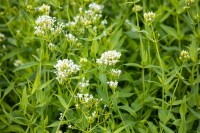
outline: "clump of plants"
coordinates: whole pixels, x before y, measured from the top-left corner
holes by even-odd
[[[44,1],[23,1],[17,2],[9,0],[1,1],[0,10],[0,128],[3,133],[17,132],[22,133],[26,132],[29,133],[70,133],[74,132],[99,133],[118,133],[122,132],[133,133],[163,133],[175,133],[200,132],[200,122],[199,59],[199,44],[200,34],[199,19],[200,2],[197,0],[188,0],[160,1],[152,0],[148,1],[142,0],[121,0],[117,1],[113,0],[106,0],[102,1],[98,0]]]

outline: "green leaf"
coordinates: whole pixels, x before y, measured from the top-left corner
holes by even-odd
[[[185,118],[181,118],[181,122],[178,132],[181,133],[186,133],[186,125]],[[185,117],[185,116],[184,115],[184,117]]]
[[[43,84],[39,89],[40,90],[48,86],[54,79],[53,79],[51,80],[50,80]]]
[[[8,93],[10,93],[10,91],[12,91],[14,87],[14,83],[11,83],[8,88],[6,88],[2,98],[1,100],[3,100]]]
[[[121,109],[122,109],[128,112],[133,116],[136,118],[137,118],[137,114],[136,113],[133,109],[128,106],[124,105],[126,106],[118,106],[120,110]]]
[[[60,121],[56,121],[47,126],[48,127],[57,127],[59,125]]]
[[[184,96],[183,101],[185,101],[181,104],[180,109],[180,113],[182,119],[183,116],[184,118],[187,111],[186,98],[186,96]]]
[[[105,73],[99,73],[99,78],[101,82],[101,83],[103,86],[103,88],[107,88],[107,77]]]
[[[25,132],[22,127],[21,127],[17,125],[10,125],[5,129],[2,131],[6,133],[11,132],[24,133]]]
[[[147,122],[150,130],[152,133],[158,133],[157,128],[152,122]]]
[[[161,24],[162,25],[160,25],[162,29],[166,32],[167,32],[168,35],[171,35],[177,39],[178,39],[178,36],[176,30],[173,28],[172,27]]]
[[[165,133],[174,133],[173,129],[172,131],[171,129],[160,122],[159,121],[160,126],[167,132]]]
[[[199,120],[200,118],[200,112],[197,112],[192,109],[193,108],[188,107],[188,108],[194,116],[196,116]]]
[[[129,97],[133,95],[135,93],[123,92],[125,91],[120,91],[119,93],[119,97]]]
[[[121,133],[121,131],[125,129],[128,125],[124,125],[126,126],[123,126],[114,131],[114,133]]]
[[[28,62],[30,63],[23,64],[18,67],[15,69],[14,69],[13,73],[14,72],[28,68],[30,68],[30,67],[38,65],[38,62]]]
[[[123,65],[136,67],[142,68],[142,66],[136,63],[128,63]]]
[[[107,98],[105,91],[104,93],[103,90],[99,88],[96,89],[96,90],[100,98],[102,98],[102,100],[108,104],[109,102],[108,96]]]
[[[26,113],[26,109],[28,104],[28,99],[26,89],[26,87],[24,87],[22,95],[22,98],[20,104],[23,110],[24,110],[24,115]]]
[[[16,50],[13,50],[15,51],[11,51],[10,53],[4,54],[6,55],[2,57],[1,61],[3,61],[9,59],[14,56],[18,54],[20,52]]]
[[[172,114],[168,111],[170,110],[159,110],[158,113],[159,118],[161,121],[161,122],[165,123],[169,121],[172,116]]]
[[[55,94],[58,98],[62,106],[65,108],[67,107],[67,104],[65,100],[60,96]]]
[[[96,55],[98,51],[99,45],[97,41],[98,40],[94,40],[92,43],[91,49],[91,53],[92,57],[96,57]]]

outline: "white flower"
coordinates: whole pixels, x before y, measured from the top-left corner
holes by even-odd
[[[53,18],[47,15],[42,15],[44,16],[39,16],[36,21],[35,32],[35,34],[41,36],[39,35],[43,35],[54,27],[54,22],[56,21],[55,18]]]
[[[67,27],[72,28],[72,29],[76,27],[77,23],[78,22],[68,22],[66,25]]]
[[[107,20],[102,20],[101,22],[101,26],[102,24],[103,26],[107,24],[108,23]]]
[[[78,65],[74,64],[75,63],[71,60],[66,59],[62,60],[58,60],[56,65],[53,66],[55,67],[57,71],[55,72],[57,76],[56,79],[60,82],[58,83],[63,83],[63,81],[67,80],[67,78],[73,74],[77,73],[80,69],[80,67]]]
[[[50,44],[49,42],[48,47],[50,50],[54,50],[55,46],[55,44],[51,43]]]
[[[92,114],[92,117],[95,117],[96,116],[96,112],[95,110]]]
[[[117,88],[118,84],[118,82],[116,81],[109,81],[111,82],[107,82],[110,88],[113,89]]]
[[[85,77],[84,79],[83,77],[82,82],[79,82],[78,86],[82,89],[87,87],[88,85],[89,87],[89,80],[85,81]]]
[[[190,58],[189,52],[185,50],[182,50],[179,57],[180,60],[185,61],[189,60]]]
[[[69,125],[68,128],[72,128],[72,125]]]
[[[70,34],[67,34],[65,35],[68,41],[72,43],[75,43],[78,39],[73,35],[69,33]]]
[[[115,77],[119,77],[121,74],[121,70],[113,69],[111,71],[111,75]]]
[[[91,3],[89,6],[89,9],[92,11],[97,12],[101,12],[103,8],[103,6],[101,5],[99,5],[95,3]]]
[[[132,9],[133,12],[138,12],[142,11],[143,7],[142,9],[142,6],[138,5],[135,5]]]
[[[145,22],[150,23],[152,23],[155,18],[156,14],[155,13],[151,11],[151,12],[144,13],[144,16]]]
[[[50,11],[50,6],[44,4],[40,7],[39,8],[38,10],[43,13],[43,14],[48,15]]]
[[[193,3],[194,3],[195,0],[185,0],[185,4],[188,6],[189,6]]]
[[[15,60],[14,65],[15,66],[17,67],[21,65],[22,63],[23,65],[22,61],[18,59],[19,60]]]
[[[100,65],[114,65],[119,61],[117,60],[121,57],[121,53],[120,52],[116,52],[116,50],[112,50],[105,52],[102,54],[100,59],[99,60],[98,58],[96,62]]]
[[[1,33],[0,34],[0,41],[1,43],[4,39],[5,41],[5,35]]]

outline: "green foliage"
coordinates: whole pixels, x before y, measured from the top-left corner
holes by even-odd
[[[200,79],[199,73],[200,33],[200,4],[198,0],[102,0],[72,0],[68,1],[60,0],[49,1],[43,0],[22,0],[18,1],[10,0],[0,0],[0,121],[0,132],[5,133],[15,132],[20,133],[70,133],[74,132],[115,133],[200,133],[200,91],[199,87]]]

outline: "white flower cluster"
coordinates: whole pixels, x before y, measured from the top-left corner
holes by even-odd
[[[39,16],[36,21],[35,34],[39,36],[41,35],[41,36],[45,34],[45,33],[53,28],[54,24],[55,20],[56,22],[55,18],[53,18],[47,15],[42,15],[44,16]]]
[[[62,84],[65,80],[66,81],[69,76],[76,73],[80,70],[80,67],[78,65],[74,64],[75,63],[71,60],[66,59],[62,60],[58,60],[56,65],[53,66],[55,67],[57,71],[55,73],[57,77],[55,78],[59,81],[58,82]]]
[[[1,43],[4,39],[5,41],[5,35],[1,33],[0,34],[0,41]]]
[[[80,64],[83,65],[84,65],[89,61],[85,58],[81,58],[80,60]]]
[[[182,50],[179,57],[180,60],[185,61],[189,60],[190,58],[189,52],[185,50]]]
[[[75,28],[82,31],[83,32],[85,27],[86,28],[91,27],[93,25],[97,24],[102,16],[102,12],[103,6],[101,5],[99,5],[95,3],[91,3],[89,6],[89,9],[85,11],[83,11],[83,8],[79,8],[80,14],[78,14],[78,15],[74,17],[74,21],[70,22],[67,23],[66,26],[71,29],[75,29]],[[104,19],[101,23],[103,26],[107,24],[107,21],[105,20]],[[80,28],[81,27],[83,28]]]
[[[78,85],[81,90],[89,86],[89,80],[86,80],[86,82],[84,77],[82,80],[82,82],[79,82]]]
[[[56,44],[50,43],[49,42],[48,47],[52,52],[54,50],[56,46],[54,45]]]
[[[117,60],[121,57],[121,53],[116,51],[117,50],[111,50],[106,52],[105,52],[102,54],[100,59],[96,59],[98,60],[96,62],[100,65],[114,65],[119,61]]]
[[[42,6],[38,8],[39,12],[40,12],[46,15],[49,15],[50,10],[50,6],[43,4]]]
[[[155,18],[156,14],[155,13],[151,11],[151,12],[144,13],[144,16],[145,22],[150,23],[152,23]]]
[[[63,117],[63,113],[60,113],[59,121],[60,120],[61,121]]]
[[[185,0],[185,4],[188,6],[189,6],[193,3],[194,3],[195,0]]]
[[[19,60],[15,60],[14,65],[15,66],[17,67],[23,64],[21,60],[17,59]]]
[[[92,103],[95,104],[99,102],[100,100],[96,98],[94,98],[94,96],[92,94],[86,93],[85,94],[77,93],[78,94],[74,96],[79,99],[80,102],[84,104],[87,103],[88,103],[88,105]],[[78,105],[75,106],[78,107]]]
[[[87,119],[89,123],[93,123],[95,119],[98,115],[99,114],[95,111],[93,111],[91,115],[92,116],[87,116],[86,119]]]
[[[121,74],[121,70],[113,69],[111,71],[111,75],[114,77],[119,77]]]
[[[43,36],[48,35],[49,32],[53,34],[53,35],[57,35],[61,33],[64,26],[63,24],[58,22],[56,24],[56,20],[55,17],[53,17],[49,16],[45,14],[41,16],[40,16],[37,18],[35,24],[36,22],[35,31],[35,35],[39,36]]]
[[[67,34],[65,35],[67,39],[67,41],[71,43],[74,43],[79,40],[73,35],[69,33],[70,34]]]
[[[107,82],[110,88],[114,90],[117,88],[118,84],[118,82],[116,81],[109,81],[111,82]]]
[[[139,5],[135,5],[132,9],[133,12],[138,12],[142,11],[143,7]]]

